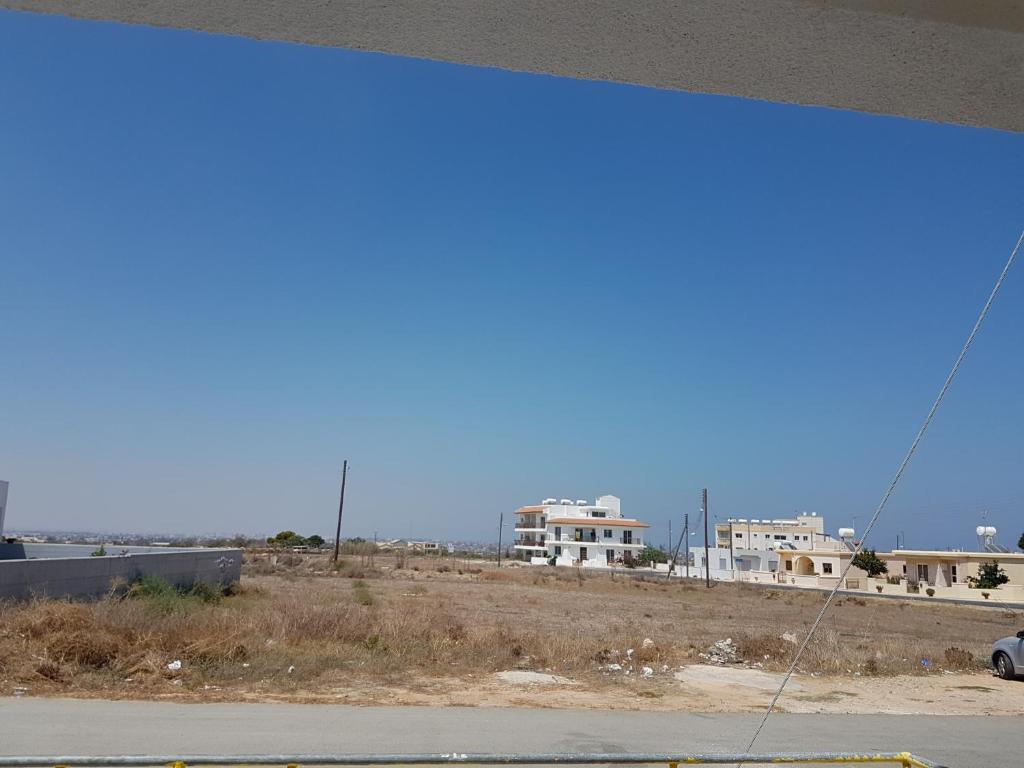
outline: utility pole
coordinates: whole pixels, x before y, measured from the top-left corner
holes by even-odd
[[[730,557],[730,565],[731,569],[735,570],[734,545],[734,522],[730,519],[729,523]],[[732,577],[735,578],[735,573]],[[749,532],[748,534],[748,540],[749,538]],[[748,548],[749,546],[749,540],[748,542]]]
[[[501,563],[502,545],[503,514],[502,511],[499,516],[498,548],[497,555],[497,567],[500,567]]]
[[[710,574],[708,530],[708,519],[709,515],[708,504],[708,491],[704,487],[702,496],[704,519],[704,538],[705,560],[705,567],[706,587],[710,589]]]
[[[340,543],[340,538],[343,510],[347,472],[347,458],[343,463],[343,472],[339,504],[337,525],[333,557],[333,562],[337,562],[339,557]]]
[[[671,517],[668,522],[668,541],[666,551],[667,553],[671,549],[672,543],[671,545],[672,539],[672,522]]]
[[[689,577],[689,541],[688,518],[688,513],[684,513],[684,527],[685,557],[685,569],[687,580]]]

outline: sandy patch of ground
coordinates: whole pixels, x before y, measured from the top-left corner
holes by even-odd
[[[499,680],[505,683],[520,685],[556,685],[575,684],[573,680],[553,674],[523,670],[508,670],[496,673],[495,677]]]
[[[352,685],[302,694],[247,694],[242,701],[280,701],[366,705],[512,707],[725,713],[746,713],[764,711],[782,676],[735,667],[692,665],[674,673],[660,674],[652,680],[623,679],[601,680],[559,678],[557,683],[534,684],[504,681],[496,675],[467,678],[412,678],[403,686]],[[985,673],[952,675],[879,677],[800,676],[799,689],[787,687],[777,706],[779,712],[843,714],[1012,715],[1024,713],[1024,682],[1007,682]],[[239,701],[237,694],[202,699],[206,700]],[[675,678],[678,672],[685,673],[682,680]]]
[[[705,665],[690,665],[674,673],[675,679],[691,687],[706,687],[717,688],[723,686],[737,686],[772,692],[777,691],[785,675],[768,673],[754,669]],[[803,690],[803,686],[792,677],[787,684],[786,691],[796,691]]]
[[[765,710],[782,675],[729,666],[689,665],[685,668],[656,674],[653,679],[640,679],[636,676],[572,677],[525,671],[529,678],[518,675],[508,681],[495,674],[442,677],[410,676],[383,685],[371,679],[352,678],[344,682],[307,689],[243,691],[212,688],[192,691],[170,686],[165,693],[151,692],[147,699],[198,702],[266,702],[327,703],[356,705],[510,707],[723,713],[751,713]],[[788,687],[776,706],[779,712],[838,714],[1019,715],[1024,711],[1024,681],[1004,681],[989,673],[867,677],[800,675],[797,688]],[[130,691],[98,693],[80,691],[61,694],[87,698],[136,698]],[[39,695],[29,688],[24,695]]]

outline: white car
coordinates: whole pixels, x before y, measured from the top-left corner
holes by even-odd
[[[992,662],[997,674],[1005,680],[1010,680],[1019,675],[1024,675],[1024,629],[1013,636],[1004,638],[995,642],[992,647]]]

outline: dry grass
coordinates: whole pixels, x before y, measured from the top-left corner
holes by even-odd
[[[600,665],[631,647],[642,664],[674,666],[692,662],[715,641],[731,636],[746,661],[774,669],[786,667],[796,646],[780,638],[785,631],[802,638],[824,598],[819,594],[733,585],[701,586],[549,568],[490,568],[454,562],[441,572],[438,561],[411,558],[404,569],[348,563],[336,570],[301,558],[291,566],[273,566],[273,575],[247,577],[239,593],[218,600],[144,595],[79,604],[47,601],[0,605],[0,680],[9,684],[31,683],[36,691],[113,695],[160,695],[177,690],[214,689],[248,693],[310,691],[356,680],[386,685],[392,680],[477,675],[515,667],[552,670],[601,683]],[[1008,611],[883,600],[839,600],[801,661],[802,671],[874,675],[972,669],[985,662],[991,640],[1017,629],[1020,617]],[[183,661],[180,672],[166,668],[173,659]]]

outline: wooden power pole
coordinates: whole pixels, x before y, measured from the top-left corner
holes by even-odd
[[[708,519],[709,515],[708,504],[708,491],[704,487],[702,495],[702,499],[704,519],[704,538],[705,560],[705,565],[706,587],[710,589],[710,574],[708,528]]]
[[[689,559],[690,559],[689,548],[688,513],[684,513],[684,532],[683,532],[685,548],[685,570],[686,578],[688,579],[690,574]]]
[[[340,537],[343,511],[347,472],[347,458],[343,463],[343,472],[340,495],[336,532],[333,556],[333,562],[337,562],[339,557],[340,543]]]
[[[497,567],[500,567],[501,563],[502,545],[503,514],[502,511],[499,516],[498,548],[497,553]]]

